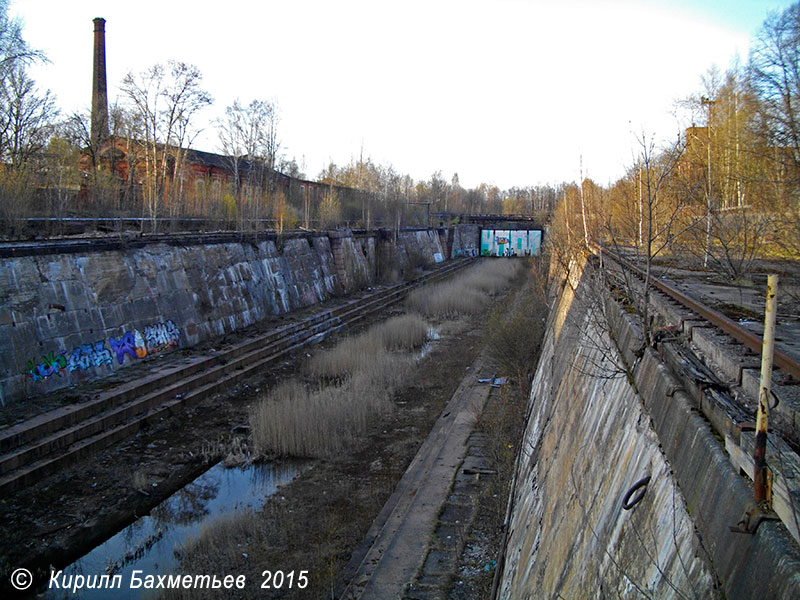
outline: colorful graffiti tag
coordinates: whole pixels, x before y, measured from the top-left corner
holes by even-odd
[[[478,251],[477,247],[472,249],[454,249],[454,257],[463,257],[461,256],[470,257],[478,257]]]
[[[35,382],[44,380],[53,375],[61,376],[66,373],[102,366],[111,366],[115,356],[118,364],[123,364],[127,355],[130,360],[137,360],[179,346],[180,329],[171,320],[144,328],[144,335],[137,329],[125,332],[118,338],[112,336],[108,338],[109,351],[105,339],[77,346],[70,352],[62,351],[57,354],[52,351],[45,355],[38,361],[34,358],[28,360],[25,374]]]

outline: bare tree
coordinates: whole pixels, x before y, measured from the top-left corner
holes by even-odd
[[[338,198],[338,194],[331,183],[329,186],[324,198],[320,204],[319,209],[319,229],[325,229],[334,228],[341,221],[341,204]]]
[[[8,14],[10,0],[0,0],[0,81],[2,81],[20,66],[24,66],[35,60],[47,60],[42,52],[30,48],[22,36],[22,25],[19,19],[9,19]]]
[[[157,64],[136,76],[129,72],[122,81],[122,90],[136,112],[141,123],[144,138],[140,143],[144,156],[145,178],[143,189],[144,200],[155,231],[157,224],[157,218],[161,210],[160,205],[168,201],[168,176],[174,177],[182,165],[185,155],[183,145],[191,140],[190,127],[195,113],[212,102],[211,96],[201,87],[202,75],[196,66],[177,61],[169,61],[167,66]]]
[[[53,96],[49,90],[42,94],[38,92],[34,81],[28,77],[23,66],[19,65],[9,73],[0,84],[0,156],[16,167],[26,163],[45,148],[49,138],[55,130],[55,120],[58,114]]]
[[[169,71],[162,94],[165,101],[165,109],[162,116],[162,126],[164,138],[164,152],[165,158],[162,162],[162,184],[166,182],[169,169],[173,186],[173,212],[180,208],[179,204],[182,200],[182,184],[183,178],[178,176],[182,173],[186,150],[199,132],[192,129],[193,117],[198,111],[212,103],[212,99],[209,93],[201,88],[202,75],[196,66],[179,61],[168,61]],[[167,193],[165,189],[163,201],[167,202]]]
[[[800,3],[795,3],[780,13],[774,14],[766,20],[751,49],[749,67],[751,84],[760,98],[761,113],[770,145],[786,149],[786,152],[776,153],[776,160],[790,160],[795,181],[800,177]]]
[[[277,110],[274,103],[262,100],[254,100],[243,107],[237,98],[232,105],[226,108],[225,117],[217,121],[220,149],[227,159],[233,180],[233,194],[239,204],[241,219],[245,216],[241,203],[247,199],[253,206],[252,216],[256,219],[260,218],[262,194],[271,195],[269,187],[270,175],[274,170],[278,159],[279,143],[277,137]]]
[[[631,171],[639,176],[640,191],[635,195],[630,193],[626,196],[631,203],[638,202],[638,210],[632,206],[630,210],[619,212],[608,211],[605,217],[605,235],[612,246],[619,251],[627,244],[640,226],[636,221],[641,221],[642,242],[633,246],[634,255],[643,267],[644,274],[643,283],[637,282],[629,272],[623,270],[624,287],[630,301],[635,302],[640,319],[642,333],[646,342],[650,341],[651,327],[649,309],[649,297],[652,285],[654,259],[674,243],[677,238],[696,225],[697,221],[686,214],[689,200],[682,195],[669,193],[670,179],[684,150],[684,140],[679,139],[658,151],[653,138],[644,132],[637,137],[639,149],[637,164]],[[626,217],[633,222],[625,223]]]

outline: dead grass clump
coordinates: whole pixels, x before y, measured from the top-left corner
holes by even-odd
[[[415,290],[408,295],[407,305],[429,317],[452,318],[461,315],[469,315],[479,313],[487,302],[488,298],[476,290],[465,286],[460,282],[448,282],[432,286],[428,286]]]
[[[518,259],[492,259],[480,263],[454,279],[444,282],[420,288],[410,293],[406,305],[428,317],[451,318],[459,316],[476,314],[484,309],[490,298],[496,295],[506,288],[514,276],[518,274],[522,262]]]
[[[271,456],[321,457],[331,455],[339,451],[351,440],[364,432],[372,421],[392,409],[390,391],[384,381],[374,380],[368,374],[359,372],[341,383],[310,391],[296,382],[280,385],[259,402],[250,412],[251,435],[253,456],[264,458]]]
[[[181,544],[176,547],[175,554],[180,558],[190,556],[194,560],[202,560],[206,567],[213,567],[220,564],[235,564],[241,561],[241,552],[237,547],[252,534],[252,522],[255,516],[251,508],[225,514],[204,524],[196,535],[188,538]]]
[[[419,315],[402,315],[390,319],[374,326],[362,334],[346,338],[330,349],[316,354],[308,363],[308,371],[312,376],[331,380],[340,380],[357,372],[366,369],[374,373],[385,369],[388,363],[400,359],[387,354],[394,351],[409,350],[421,347],[427,340],[429,326]],[[379,375],[383,380],[386,375]]]
[[[249,541],[254,538],[260,539],[264,537],[264,532],[256,513],[250,508],[221,516],[203,525],[197,534],[188,538],[174,549],[174,554],[183,565],[191,565],[193,572],[201,574],[212,574],[218,572],[222,565],[237,565],[241,570],[247,562],[247,554],[245,550]],[[193,600],[220,597],[219,590],[209,588],[187,589],[177,587],[159,591],[154,597],[163,600]],[[225,590],[225,597],[232,600],[238,598],[247,598],[252,596],[252,591],[235,587]]]
[[[483,293],[495,295],[505,289],[514,277],[519,274],[521,266],[525,262],[520,259],[502,258],[485,260],[467,271],[461,281],[466,285]]]
[[[282,384],[263,396],[250,413],[251,448],[254,458],[277,456],[318,457],[329,456],[341,450],[353,439],[363,434],[374,420],[391,410],[393,395],[401,386],[415,364],[412,356],[396,350],[409,350],[423,346],[427,338],[429,325],[418,315],[402,315],[375,326],[361,335],[346,338],[333,348],[319,353],[310,360],[307,367],[309,374],[328,386],[308,388],[295,381]]]
[[[355,372],[363,365],[368,364],[374,356],[383,351],[383,346],[379,337],[374,335],[359,335],[345,338],[334,347],[314,355],[308,364],[308,371],[312,376],[329,379],[342,378]]]
[[[249,461],[249,452],[245,438],[241,436],[236,436],[231,441],[226,452],[224,453],[223,463],[226,468],[232,468],[247,465]]]
[[[361,365],[350,375],[350,384],[353,389],[365,393],[375,392],[375,390],[385,390],[392,393],[400,387],[414,364],[413,358],[407,355],[388,352],[384,350],[377,353]]]
[[[430,325],[417,314],[406,314],[393,317],[372,328],[380,340],[383,347],[389,351],[410,350],[422,347],[427,342]]]
[[[292,408],[307,403],[308,392],[301,383],[292,380],[280,384],[268,392],[255,407],[251,408],[249,416],[251,440],[251,451],[254,457],[263,456],[269,453],[272,448],[288,447],[290,439],[296,437],[297,427],[291,425]],[[280,412],[280,419],[276,418],[278,412]]]

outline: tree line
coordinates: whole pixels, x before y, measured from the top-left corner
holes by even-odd
[[[330,164],[310,181],[295,159],[287,157],[279,136],[280,115],[276,102],[268,100],[235,101],[212,125],[218,138],[214,156],[191,150],[199,132],[210,125],[199,120],[203,109],[213,102],[196,65],[172,60],[123,77],[120,97],[110,106],[109,137],[102,145],[92,142],[88,113],[62,114],[51,91],[41,91],[27,73],[29,65],[47,58],[24,42],[20,23],[8,17],[8,0],[0,0],[0,222],[8,232],[17,220],[31,217],[120,216],[147,218],[156,226],[159,219],[189,217],[215,220],[229,228],[374,227],[439,224],[460,213],[526,213],[546,218],[559,206],[553,225],[568,245],[602,242],[627,246],[648,258],[668,251],[694,255],[702,264],[738,277],[750,269],[756,257],[766,251],[795,258],[800,250],[798,219],[798,173],[800,169],[800,120],[798,104],[799,4],[795,4],[765,20],[745,63],[736,62],[726,71],[709,68],[696,95],[678,102],[687,127],[672,142],[659,145],[646,131],[636,135],[637,158],[614,184],[602,186],[588,179],[573,183],[501,189],[485,182],[473,188],[462,187],[457,173],[448,178],[439,171],[420,181],[362,155],[344,165]],[[191,168],[199,158],[225,170],[225,178]]]
[[[731,283],[750,286],[759,259],[796,260],[800,257],[800,2],[768,17],[752,41],[747,61],[735,60],[725,72],[713,66],[706,71],[697,93],[676,103],[687,125],[673,140],[660,144],[646,131],[635,133],[636,157],[623,176],[605,187],[587,179],[565,187],[551,221],[548,244],[563,268],[568,270],[574,258],[602,246],[637,261],[644,272],[644,284],[617,281],[614,285],[622,299],[635,306],[646,340],[652,335],[648,311],[655,265],[708,271]]]
[[[672,256],[721,273],[734,280],[746,277],[760,256],[795,259],[800,255],[800,2],[768,17],[753,40],[746,62],[736,59],[725,72],[713,66],[701,77],[701,88],[695,94],[676,103],[677,112],[687,126],[672,140],[660,144],[646,130],[635,134],[636,158],[622,177],[605,187],[587,179],[565,188],[552,223],[565,254],[600,243],[632,251],[648,264],[658,256]]]
[[[126,74],[120,85],[121,95],[109,108],[109,130],[105,136],[92,136],[89,112],[62,114],[51,91],[41,91],[27,73],[31,63],[48,59],[25,43],[20,22],[8,16],[9,0],[0,0],[0,223],[8,236],[17,224],[32,217],[130,217],[149,220],[153,231],[164,218],[197,218],[217,221],[218,226],[240,229],[355,226],[364,228],[435,224],[461,213],[551,213],[560,189],[548,186],[502,189],[486,183],[472,189],[461,187],[457,173],[448,181],[439,170],[426,181],[416,181],[389,165],[380,165],[362,156],[346,165],[330,164],[310,182],[294,158],[287,158],[279,137],[280,114],[275,100],[234,101],[212,125],[218,142],[213,154],[192,149],[199,132],[210,124],[200,121],[201,111],[213,102],[197,66],[181,61],[170,61]]]

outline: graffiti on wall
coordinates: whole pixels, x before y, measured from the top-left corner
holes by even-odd
[[[477,247],[472,249],[454,249],[454,257],[478,257],[478,251]]]
[[[64,351],[57,353],[51,351],[46,355],[42,355],[38,361],[34,358],[28,359],[25,374],[35,382],[44,380],[53,375],[61,376],[66,373],[102,366],[111,366],[115,358],[118,364],[123,364],[127,356],[129,361],[136,360],[179,346],[179,329],[170,319],[167,322],[144,327],[144,334],[137,329],[124,332],[119,338],[110,336],[108,340],[101,340],[76,346],[70,352]]]

